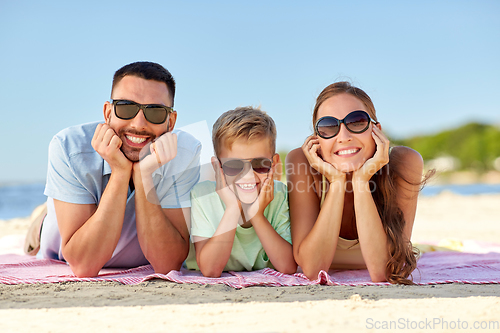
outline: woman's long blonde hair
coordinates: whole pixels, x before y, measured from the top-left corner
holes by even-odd
[[[402,179],[410,184],[423,186],[431,174],[426,175],[419,184],[414,184],[405,179],[400,172],[402,163],[401,159],[396,153],[392,153],[388,163],[371,178],[371,182],[372,195],[382,222],[383,227],[387,236],[389,245],[389,250],[391,256],[386,266],[386,278],[388,282],[396,284],[413,284],[413,282],[408,278],[417,266],[418,249],[414,248],[410,240],[404,238],[404,231],[406,223],[402,212],[397,203],[398,194],[397,179]],[[313,127],[317,119],[318,110],[322,103],[333,96],[346,93],[355,97],[363,103],[372,119],[378,122],[374,106],[370,97],[362,90],[353,86],[348,82],[343,81],[334,83],[326,87],[320,94],[317,99],[313,112]]]

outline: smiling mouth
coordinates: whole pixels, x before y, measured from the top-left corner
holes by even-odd
[[[147,141],[149,139],[144,137],[140,137],[129,135],[125,135],[126,139],[132,143],[133,144],[140,145]]]
[[[354,148],[356,149],[352,149],[340,150],[336,152],[334,153],[339,156],[352,155],[357,153],[362,149],[358,148]]]
[[[257,184],[253,183],[254,184],[249,184],[237,183],[236,185],[241,189],[245,191],[251,191],[255,189]]]

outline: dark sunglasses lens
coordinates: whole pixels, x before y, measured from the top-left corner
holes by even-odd
[[[346,126],[350,131],[355,133],[359,133],[363,132],[368,128],[370,120],[368,114],[362,111],[356,111],[352,112],[348,115],[347,116],[344,121]]]
[[[162,107],[150,106],[146,108],[145,112],[145,116],[148,121],[154,124],[159,124],[164,123],[167,117],[167,113],[166,109]]]
[[[115,106],[115,112],[117,117],[121,119],[130,119],[134,118],[137,114],[139,110],[139,108],[135,105],[125,101],[120,101],[122,102],[117,102]]]
[[[228,176],[235,176],[239,174],[244,168],[244,162],[240,160],[231,160],[226,162],[222,164],[223,172]]]
[[[256,159],[253,159],[251,163],[252,165],[252,169],[256,172],[262,174],[268,173],[270,170],[272,166],[272,161],[266,158],[260,158]]]
[[[338,134],[339,130],[339,123],[337,119],[333,117],[327,117],[320,119],[320,120],[317,124],[317,131],[319,136],[323,138],[329,138],[333,137]]]

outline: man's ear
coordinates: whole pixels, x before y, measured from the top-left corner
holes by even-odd
[[[176,111],[172,111],[169,115],[167,120],[168,122],[167,127],[167,131],[170,132],[173,130],[176,122],[177,117],[177,113]]]
[[[110,120],[111,116],[112,107],[113,107],[111,103],[108,101],[107,100],[104,104],[103,108],[103,112],[105,123],[109,125]]]
[[[281,181],[283,172],[282,163],[280,155],[277,153],[275,153],[273,157],[273,176],[274,180],[276,180]]]

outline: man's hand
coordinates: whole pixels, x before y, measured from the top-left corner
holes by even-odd
[[[326,177],[327,180],[331,183],[338,179],[345,179],[346,174],[340,171],[333,165],[323,160],[318,154],[321,148],[317,136],[311,134],[306,140],[302,146],[302,150],[308,161],[311,167]]]
[[[153,142],[142,149],[140,155],[140,161],[134,164],[134,168],[136,168],[138,163],[142,176],[150,176],[155,170],[164,165],[176,157],[177,153],[177,135],[171,132],[167,132],[160,136]]]
[[[98,154],[110,165],[112,171],[118,171],[122,170],[127,171],[132,171],[132,162],[128,160],[120,149],[123,141],[118,137],[113,129],[108,124],[102,123],[97,125],[91,144]]]

